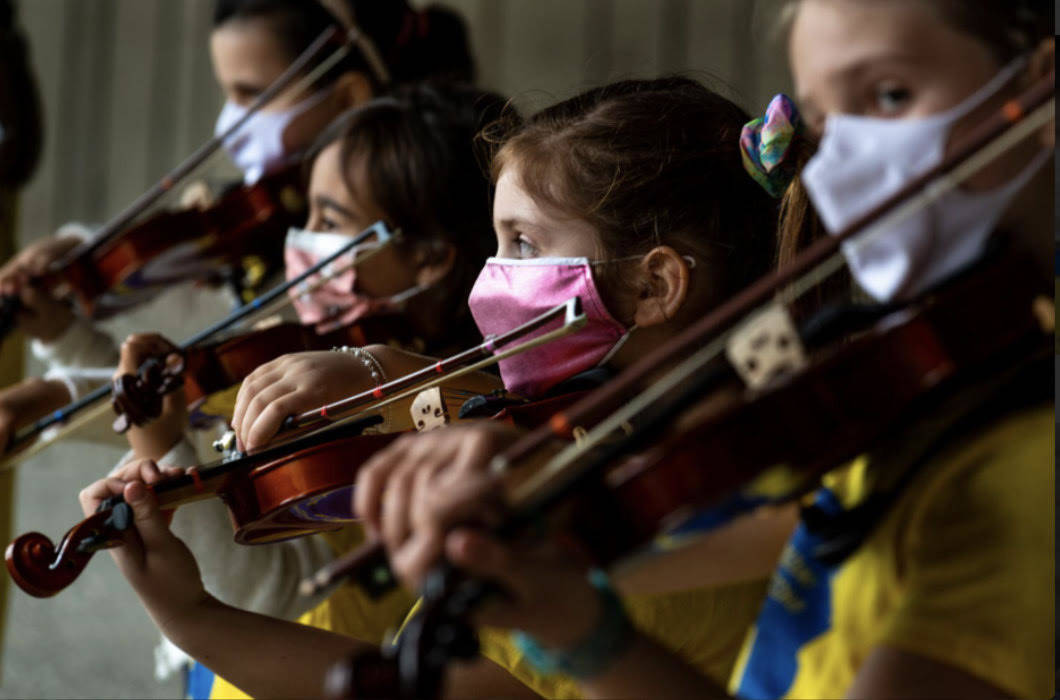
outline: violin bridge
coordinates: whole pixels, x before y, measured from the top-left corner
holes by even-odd
[[[807,364],[806,354],[797,329],[789,313],[783,306],[774,305],[749,319],[745,324],[734,332],[727,345],[726,354],[731,364],[750,389],[760,389],[779,377],[799,370]]]
[[[443,427],[451,421],[440,387],[435,387],[419,393],[411,404],[410,410],[413,423],[418,432],[423,432]]]

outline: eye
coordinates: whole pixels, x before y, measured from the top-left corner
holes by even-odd
[[[338,228],[339,226],[335,221],[323,215],[319,220],[319,231],[332,231]]]
[[[532,258],[537,256],[539,252],[537,248],[527,239],[520,234],[516,236],[514,241],[519,258]]]
[[[912,92],[907,88],[893,81],[886,81],[878,84],[875,89],[874,102],[874,111],[884,116],[896,116],[907,109],[912,97]]]

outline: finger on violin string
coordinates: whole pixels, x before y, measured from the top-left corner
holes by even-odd
[[[264,389],[273,385],[278,381],[282,380],[284,375],[283,371],[277,369],[277,361],[274,360],[259,367],[249,374],[244,380],[237,395],[236,402],[231,422],[233,429],[239,434],[249,403]]]
[[[253,424],[244,432],[243,441],[248,450],[253,450],[268,444],[277,434],[288,416],[299,412],[301,407],[297,392],[289,392],[270,401],[257,416],[252,416]]]
[[[177,346],[160,334],[154,333],[143,333],[141,334],[132,334],[125,339],[121,346],[118,370],[118,374],[136,373],[145,361],[153,357],[168,356]]]
[[[237,402],[236,411],[233,416],[232,425],[238,436],[245,442],[250,429],[262,411],[273,401],[296,390],[296,385],[280,376],[278,380],[267,384],[261,383],[247,390],[245,383],[239,394],[239,399],[242,399],[242,406]]]
[[[116,476],[111,476],[96,481],[82,489],[79,493],[78,498],[83,512],[86,517],[93,515],[101,503],[109,498],[122,494],[129,480]]]

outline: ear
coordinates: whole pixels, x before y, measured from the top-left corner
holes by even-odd
[[[438,242],[430,245],[438,247],[428,252],[424,247],[420,249],[417,254],[416,284],[420,286],[430,286],[438,283],[450,273],[454,266],[457,252],[454,246],[445,242]]]
[[[635,300],[634,322],[638,327],[643,328],[661,324],[673,319],[686,300],[690,283],[690,268],[688,262],[672,248],[668,246],[659,246],[650,251],[640,262],[640,281]]]
[[[333,88],[335,97],[341,106],[341,112],[371,100],[375,96],[371,82],[365,73],[358,71],[348,71],[338,78]]]
[[[1042,78],[1055,69],[1055,37],[1050,37],[1041,42],[1030,59],[1029,74],[1031,81],[1035,82]],[[1040,139],[1044,147],[1050,149],[1055,148],[1055,125],[1052,121],[1041,132]]]

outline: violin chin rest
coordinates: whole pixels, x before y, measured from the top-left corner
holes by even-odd
[[[6,549],[5,558],[6,567],[14,582],[24,591],[30,595],[41,598],[54,596],[73,581],[83,569],[87,559],[80,562],[64,559],[53,568],[56,557],[55,547],[48,537],[38,532],[31,532],[20,536],[11,542]]]

